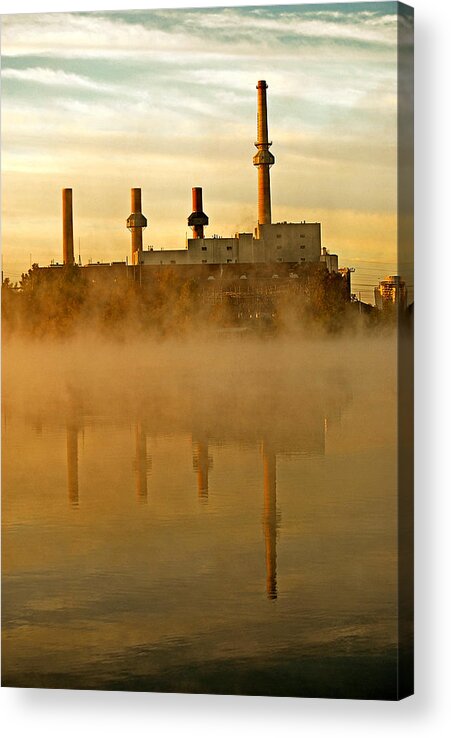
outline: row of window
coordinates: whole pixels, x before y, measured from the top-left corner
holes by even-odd
[[[201,249],[203,251],[207,251],[208,247],[206,246],[202,246]],[[226,247],[227,251],[232,251],[232,246],[228,246]]]
[[[283,262],[283,258],[282,257],[278,257],[276,261],[280,263]],[[303,257],[301,257],[300,261],[303,262],[305,262],[305,258]],[[290,261],[289,259],[288,261]]]
[[[173,265],[177,264],[176,260],[171,260],[169,264]],[[208,263],[208,259],[202,259],[201,263],[206,264]],[[283,262],[283,258],[278,256],[277,261],[278,262]],[[228,259],[227,258],[226,263],[233,263],[233,259]],[[301,257],[300,261],[303,262],[305,261],[305,257]],[[161,259],[159,264],[163,265],[164,263]],[[236,258],[235,263],[237,263],[237,259]],[[145,262],[140,262],[143,263]]]
[[[277,250],[281,250],[282,249],[282,245],[277,245]],[[305,244],[301,244],[300,247],[300,249],[305,249]]]
[[[282,234],[276,234],[276,238],[279,239],[282,237]],[[305,234],[300,234],[300,238],[305,238]]]
[[[232,259],[227,259],[227,263],[232,263],[233,261]],[[203,258],[202,263],[208,263],[207,260],[208,259],[204,259]],[[236,264],[237,262],[237,260],[235,260]]]

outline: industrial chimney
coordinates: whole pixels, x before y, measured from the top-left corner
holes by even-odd
[[[204,226],[208,225],[209,221],[208,216],[203,212],[202,191],[202,187],[194,187],[192,190],[192,203],[193,211],[188,218],[188,226],[193,227],[193,238],[195,239],[204,238]]]
[[[73,215],[72,192],[72,188],[66,188],[62,190],[62,202],[63,224],[63,264],[73,265],[75,261],[74,256],[73,227]]]
[[[131,232],[131,236],[132,252],[131,256],[133,264],[137,263],[138,256],[138,252],[142,250],[142,230],[147,227],[147,220],[142,213],[141,196],[141,188],[131,188],[131,214],[127,219],[127,227]]]
[[[266,90],[268,86],[264,80],[259,80],[257,86],[258,95],[257,126],[257,140],[254,144],[258,150],[257,154],[253,158],[253,164],[258,167],[258,224],[271,224],[271,211],[270,178],[269,169],[275,163],[275,159],[269,149],[272,144],[268,139],[267,105],[266,94]]]

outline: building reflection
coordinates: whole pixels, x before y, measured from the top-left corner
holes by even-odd
[[[265,548],[266,595],[269,600],[276,600],[278,596],[277,565],[277,545],[280,522],[277,504],[277,459],[303,456],[312,457],[325,456],[327,429],[341,423],[341,409],[351,398],[337,376],[334,387],[336,392],[326,398],[313,392],[305,392],[300,399],[298,415],[294,423],[290,398],[284,397],[280,403],[269,395],[261,398],[261,402],[246,408],[247,396],[240,397],[240,402],[231,402],[227,407],[221,406],[221,413],[209,407],[205,398],[195,404],[196,411],[192,416],[193,469],[196,473],[198,498],[202,501],[207,501],[209,493],[209,472],[212,467],[212,460],[209,454],[209,445],[219,446],[241,444],[261,448],[263,487],[263,502],[262,519]],[[208,434],[204,429],[212,426],[211,416],[215,417],[215,435]],[[236,406],[244,409],[236,419]]]
[[[279,593],[277,562],[277,549],[280,524],[277,502],[277,467],[280,459],[299,456],[317,457],[326,455],[326,440],[328,429],[340,423],[342,410],[353,398],[344,381],[334,374],[333,392],[326,395],[307,388],[296,396],[296,408],[293,412],[292,399],[281,384],[278,396],[259,395],[258,400],[237,390],[237,395],[226,403],[215,395],[195,396],[186,413],[176,412],[161,400],[159,404],[150,408],[143,404],[138,416],[133,418],[135,453],[133,464],[136,500],[142,504],[148,503],[148,478],[151,461],[148,455],[147,442],[149,437],[169,436],[190,433],[192,446],[192,461],[196,479],[197,495],[200,502],[207,503],[210,492],[210,473],[213,467],[213,460],[209,453],[212,447],[228,445],[261,448],[263,493],[262,520],[265,553],[266,595],[269,600],[277,600]],[[66,421],[67,453],[67,486],[70,505],[75,508],[79,506],[79,477],[78,473],[80,429],[85,426],[78,406],[74,406]]]

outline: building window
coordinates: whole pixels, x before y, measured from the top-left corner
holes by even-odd
[[[300,234],[300,238],[305,238],[305,234]]]
[[[201,249],[203,251],[207,251],[207,247],[206,246],[202,246]]]
[[[303,256],[301,259],[301,262],[305,262],[305,258]]]
[[[277,250],[281,250],[282,248],[282,246],[281,245],[277,245]]]
[[[231,251],[232,250],[232,246],[227,246],[227,251]]]
[[[176,261],[175,260],[171,260],[170,263],[172,264],[176,264]]]
[[[203,259],[202,262],[203,263],[207,264],[205,263],[207,263],[207,259]]]
[[[276,237],[278,239],[282,238],[281,237],[281,234],[277,234]]]
[[[232,259],[227,259],[227,263],[231,263],[232,261]]]
[[[301,244],[300,247],[301,249],[305,249],[305,244]]]
[[[283,262],[283,259],[280,257],[278,257],[277,260],[279,262]]]

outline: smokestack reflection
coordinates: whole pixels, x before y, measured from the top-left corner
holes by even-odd
[[[208,453],[208,439],[206,436],[199,440],[193,443],[193,467],[197,474],[197,487],[199,499],[205,502],[208,500],[209,486],[209,470],[211,467],[211,459]]]
[[[147,503],[148,496],[147,481],[148,464],[147,453],[147,443],[146,432],[144,424],[140,421],[136,423],[135,434],[136,447],[135,470],[136,492],[138,501],[143,504]]]
[[[68,497],[70,506],[77,509],[79,505],[79,492],[78,469],[78,437],[79,429],[77,424],[67,421],[66,426],[67,463],[67,481]]]
[[[264,507],[263,522],[265,539],[266,557],[266,587],[267,597],[272,600],[277,598],[277,553],[276,548],[277,526],[276,491],[276,454],[270,443],[264,441],[262,447],[264,482]]]

